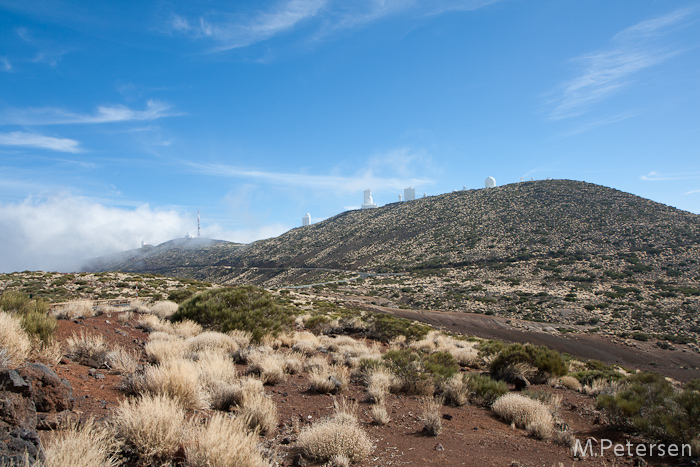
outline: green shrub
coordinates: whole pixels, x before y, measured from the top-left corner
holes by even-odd
[[[47,342],[53,335],[57,326],[57,321],[55,317],[49,314],[49,310],[48,303],[42,299],[32,299],[24,293],[15,291],[7,291],[0,296],[0,309],[16,315],[20,317],[23,329],[29,334],[39,337],[42,341]]]
[[[403,391],[410,394],[432,395],[434,391],[434,384],[432,378],[424,370],[422,359],[422,355],[410,349],[399,349],[395,350],[390,350],[384,354],[382,358],[386,365],[401,381]]]
[[[491,372],[497,375],[503,373],[506,368],[517,364],[524,363],[536,368],[540,371],[556,376],[564,376],[567,372],[567,366],[564,361],[561,354],[544,346],[537,346],[529,344],[524,345],[516,343],[509,345],[502,350],[491,363]]]
[[[693,379],[685,384],[684,386],[684,390],[691,391],[691,390],[700,391],[700,379]]]
[[[423,367],[437,379],[442,381],[446,380],[459,371],[459,365],[452,354],[448,352],[439,351],[431,354],[424,358],[423,363]]]
[[[239,330],[250,332],[254,341],[258,341],[267,334],[277,335],[281,330],[291,330],[295,315],[294,309],[278,304],[267,291],[253,286],[243,286],[208,290],[192,297],[181,304],[178,311],[169,319],[174,322],[189,319],[198,323],[206,329],[224,332]]]
[[[196,290],[191,288],[184,289],[180,289],[169,292],[167,299],[171,301],[175,302],[179,304],[183,302],[191,297],[195,294]]]
[[[700,392],[693,389],[676,390],[663,376],[653,373],[639,373],[630,376],[625,387],[614,395],[600,395],[597,401],[598,407],[604,409],[612,422],[619,425],[634,429],[651,438],[674,443],[689,443],[700,434]]]
[[[493,379],[487,375],[477,374],[468,376],[467,385],[470,392],[470,400],[475,404],[486,406],[492,405],[494,401],[503,395],[509,392],[507,384],[502,381],[498,381]]]
[[[431,329],[431,327],[407,319],[395,317],[389,314],[381,313],[373,313],[368,316],[367,320],[371,327],[372,331],[371,333],[374,337],[383,341],[388,341],[399,336],[405,336],[408,341],[419,340],[425,337]]]

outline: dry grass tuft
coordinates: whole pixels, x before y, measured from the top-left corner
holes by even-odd
[[[53,311],[54,316],[58,319],[65,319],[69,320],[78,319],[83,319],[89,317],[95,316],[96,313],[93,307],[93,301],[87,300],[79,300],[75,301],[72,301],[60,308]]]
[[[252,339],[252,333],[246,331],[240,330],[232,330],[226,334],[231,337],[238,345],[240,347],[248,347]]]
[[[470,393],[469,386],[466,378],[458,372],[445,382],[444,387],[444,395],[447,402],[459,407],[464,405],[468,402]]]
[[[63,429],[55,431],[53,435],[45,445],[46,460],[36,465],[43,467],[110,467],[119,465],[114,453],[118,450],[118,444],[113,435],[106,427],[97,425],[93,420],[89,420],[81,425],[72,424]]]
[[[281,383],[286,379],[285,366],[285,361],[281,356],[275,353],[269,353],[265,354],[261,352],[254,352],[247,356],[248,366],[247,372],[250,374],[257,374],[263,383],[273,385]]]
[[[139,357],[138,352],[134,351],[128,351],[120,346],[116,346],[115,348],[107,353],[105,358],[106,364],[115,373],[124,375],[133,373],[137,370]]]
[[[188,466],[193,467],[271,467],[271,463],[264,459],[258,447],[258,441],[256,435],[246,430],[245,422],[240,419],[234,419],[222,414],[214,414],[206,425],[196,428],[192,433],[185,451]]]
[[[168,318],[174,314],[178,309],[178,304],[174,302],[165,300],[166,301],[159,301],[155,303],[148,308],[148,312],[152,314],[157,316],[162,319]]]
[[[174,400],[164,395],[146,396],[133,400],[124,400],[120,405],[113,420],[115,432],[138,457],[143,465],[160,465],[171,460],[180,448],[185,424],[185,410]]]
[[[105,364],[107,354],[109,350],[102,335],[91,335],[81,330],[80,335],[73,334],[66,340],[67,348],[67,356],[85,365],[98,368]]]
[[[570,375],[566,375],[559,378],[559,382],[562,386],[575,391],[582,391],[582,386],[578,379]]]
[[[391,392],[392,388],[400,387],[400,381],[392,372],[384,367],[377,366],[379,367],[374,367],[365,375],[365,382],[367,386],[367,390],[370,400],[375,403],[383,403],[387,396]]]
[[[384,404],[377,404],[372,406],[371,412],[373,423],[382,426],[386,425],[390,422],[390,418],[387,410]]]
[[[262,434],[267,434],[273,432],[277,427],[277,411],[276,406],[273,400],[265,396],[263,392],[243,392],[242,402],[237,415],[242,418],[251,430],[259,431]]]
[[[185,353],[185,342],[181,339],[166,333],[158,332],[151,334],[151,338],[144,348],[148,361],[155,363],[160,363],[176,359],[180,359],[184,357]]]
[[[233,354],[239,347],[236,341],[230,336],[223,333],[212,331],[207,331],[189,338],[185,341],[186,351],[191,352],[201,352],[205,351],[212,352],[219,352],[227,354]]]
[[[199,376],[200,372],[196,363],[182,359],[168,360],[158,366],[148,367],[145,371],[143,381],[143,391],[149,394],[163,394],[179,402],[185,409],[203,409],[209,407],[210,401],[209,396],[202,386]]]
[[[317,357],[312,357],[307,359],[304,364],[304,371],[310,372],[316,369],[323,369],[329,366],[328,360],[324,357],[319,356]]]
[[[172,332],[177,335],[183,338],[190,338],[202,333],[203,329],[201,325],[195,322],[188,319],[185,319],[172,325]]]
[[[47,341],[43,341],[37,337],[31,337],[31,343],[30,360],[37,361],[49,365],[57,365],[63,357],[63,349],[61,344],[58,340],[51,338]]]
[[[126,311],[118,314],[117,319],[120,324],[125,325],[130,322],[134,315],[134,313],[130,311]]]
[[[304,456],[319,462],[329,462],[338,456],[344,456],[352,464],[360,463],[369,456],[373,448],[371,441],[368,436],[359,425],[356,418],[341,409],[337,409],[336,414],[328,419],[305,428],[299,435],[297,442]]]
[[[299,353],[294,352],[284,356],[285,371],[292,375],[296,374],[301,373],[304,366],[305,359],[304,355]]]
[[[22,327],[20,318],[6,312],[0,310],[0,350],[4,350],[2,359],[7,367],[21,365],[27,358],[31,349],[31,342],[28,336]]]
[[[326,394],[331,393],[337,394],[346,388],[349,382],[349,372],[347,368],[341,365],[335,364],[321,368],[314,368],[309,373],[309,379],[311,386],[311,388],[320,393]]]
[[[519,428],[526,428],[530,434],[540,439],[544,439],[549,438],[554,430],[554,419],[550,410],[546,405],[539,401],[514,393],[510,393],[502,396],[494,402],[492,409],[499,417]]]
[[[593,381],[591,385],[586,385],[582,388],[582,392],[587,395],[596,397],[602,394],[614,396],[621,390],[624,385],[624,383],[620,381],[610,381],[600,378]]]
[[[442,422],[441,409],[445,399],[438,398],[427,397],[423,399],[422,418],[424,424],[423,431],[432,436],[438,436],[442,430]]]
[[[140,317],[135,326],[137,329],[141,329],[145,331],[150,333],[156,331],[168,333],[174,333],[171,323],[162,320],[156,316],[151,314],[147,314]]]

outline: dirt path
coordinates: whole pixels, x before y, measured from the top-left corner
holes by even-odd
[[[422,322],[454,332],[472,335],[483,338],[504,340],[510,342],[528,342],[538,345],[543,345],[585,360],[594,359],[609,364],[616,364],[625,367],[657,372],[684,382],[691,379],[700,378],[700,354],[679,344],[675,350],[663,350],[650,343],[635,342],[636,348],[620,343],[612,342],[610,338],[593,334],[553,334],[537,330],[521,330],[509,325],[507,321],[517,322],[524,326],[536,329],[550,325],[470,313],[429,311],[425,310],[410,310],[375,306],[371,308],[397,316]]]

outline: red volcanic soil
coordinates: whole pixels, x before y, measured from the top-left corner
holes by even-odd
[[[387,406],[392,421],[384,427],[371,424],[371,406],[366,400],[366,393],[360,381],[353,380],[342,396],[359,402],[358,416],[361,424],[375,444],[375,449],[363,466],[535,466],[551,467],[592,466],[634,466],[639,461],[629,457],[616,458],[610,449],[605,457],[590,457],[578,460],[573,458],[571,450],[548,441],[534,440],[523,430],[513,428],[500,420],[488,409],[468,405],[463,407],[442,406],[443,430],[436,438],[422,432],[420,396],[388,395]],[[333,412],[333,397],[312,391],[305,372],[298,375],[290,375],[283,384],[265,387],[265,391],[277,404],[279,425],[277,431],[264,438],[265,445],[277,449],[281,466],[294,466],[296,432],[307,424],[314,423]],[[126,396],[118,387],[121,377],[103,369],[95,370],[74,362],[65,362],[54,367],[58,375],[69,380],[73,387],[76,400],[75,410],[82,419],[93,417],[99,420],[110,416],[111,412]],[[642,442],[625,434],[607,429],[603,424],[603,417],[595,408],[595,399],[576,392],[544,386],[532,386],[533,390],[553,392],[563,397],[559,417],[574,430],[576,437],[584,441],[589,437],[610,439],[624,444],[628,439],[635,443]],[[56,336],[62,341],[78,332],[101,334],[110,346],[118,344],[129,349],[142,351],[149,334],[133,328],[133,322],[121,325],[115,313],[74,321],[60,320]],[[422,313],[422,321],[433,322],[450,330],[461,330],[472,334],[516,340],[517,331],[496,330],[488,331],[489,323],[472,315],[434,313],[432,317]],[[644,458],[648,465],[659,466],[679,465],[675,459]],[[539,333],[533,333],[527,340],[548,345],[568,340],[551,340],[552,336],[545,335],[540,342],[534,339]],[[580,348],[594,347],[596,340],[581,340]],[[198,414],[206,418],[212,411],[203,411]],[[400,310],[403,316],[416,317],[404,310]],[[615,348],[599,346],[612,353]],[[570,346],[575,347],[576,340],[570,339]]]

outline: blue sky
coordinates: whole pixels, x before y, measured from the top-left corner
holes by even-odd
[[[693,1],[432,0],[377,1],[291,0],[221,2],[0,0],[0,232],[0,271],[32,269],[67,270],[80,259],[196,233],[196,212],[200,209],[204,236],[243,242],[274,236],[298,226],[307,211],[315,222],[361,205],[363,189],[370,188],[378,205],[395,202],[404,187],[415,186],[418,194],[434,195],[462,188],[481,188],[487,175],[506,185],[524,179],[568,178],[606,185],[700,214],[700,7]]]

